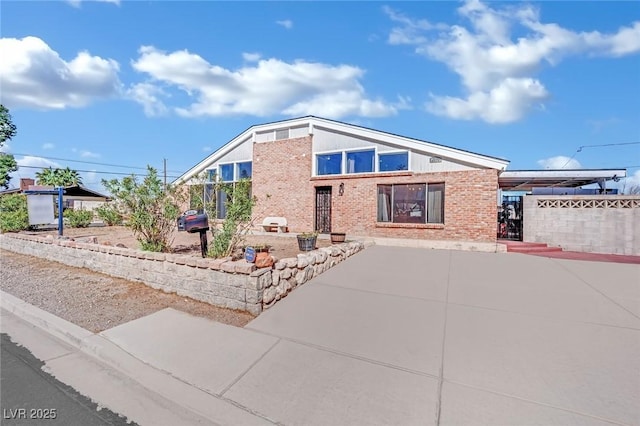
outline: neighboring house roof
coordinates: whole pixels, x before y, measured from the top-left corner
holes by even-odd
[[[529,191],[535,187],[578,187],[610,180],[616,181],[626,177],[626,169],[561,169],[557,170],[523,170],[503,171],[498,178],[499,186],[502,190],[525,191]]]
[[[103,199],[106,201],[110,201],[111,197],[108,196],[79,185],[74,186],[69,186],[64,188],[64,196],[69,197],[76,197],[99,198]],[[0,195],[4,195],[18,193],[22,193],[23,190],[19,188],[14,188],[6,190],[0,191]]]
[[[429,142],[372,129],[343,122],[312,116],[303,117],[256,125],[250,127],[197,164],[175,180],[174,183],[180,183],[185,182],[204,171],[209,166],[241,144],[250,139],[255,140],[255,133],[291,127],[309,126],[309,133],[312,134],[315,127],[327,129],[362,138],[375,142],[381,142],[436,156],[442,157],[480,167],[501,170],[505,169],[510,161],[503,159],[484,155]]]

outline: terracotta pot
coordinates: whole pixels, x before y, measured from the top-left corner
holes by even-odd
[[[346,237],[346,233],[344,233],[332,232],[330,235],[332,244],[341,243],[345,241]]]

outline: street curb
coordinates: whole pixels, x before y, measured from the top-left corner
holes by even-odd
[[[51,335],[135,381],[150,392],[154,393],[191,412],[217,424],[270,425],[275,423],[256,412],[252,412],[249,408],[204,391],[172,375],[149,364],[129,353],[100,334],[93,333],[28,303],[12,295],[0,290],[0,308],[4,309],[28,323]]]

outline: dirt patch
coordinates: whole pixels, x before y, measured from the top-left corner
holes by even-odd
[[[27,302],[92,332],[99,332],[150,314],[165,308],[169,307],[191,314],[234,326],[242,327],[254,318],[251,314],[218,307],[174,294],[153,289],[143,284],[129,281],[94,272],[4,250],[0,250],[0,265],[2,272],[1,289]]]
[[[64,228],[64,236],[75,238],[96,237],[100,244],[107,243],[111,245],[122,244],[129,248],[139,249],[140,245],[133,235],[130,229],[123,226],[105,226],[101,227],[77,228]],[[248,235],[244,239],[247,245],[271,245],[270,253],[278,259],[294,257],[303,252],[299,250],[295,234],[288,234],[280,235],[276,233]],[[186,232],[176,232],[171,247],[173,252],[201,257],[198,233],[191,234]],[[330,239],[321,237],[317,239],[316,248],[331,246]],[[57,231],[37,231],[28,233],[38,235],[57,235]],[[212,240],[211,233],[207,233],[210,245]]]

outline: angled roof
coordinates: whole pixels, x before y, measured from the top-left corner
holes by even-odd
[[[97,192],[83,186],[78,185],[74,186],[68,186],[64,188],[64,196],[73,197],[80,197],[103,198],[106,200],[111,200],[111,197]],[[19,188],[14,188],[6,190],[0,191],[0,195],[12,194],[17,193],[21,193],[24,191]],[[49,187],[37,186],[37,188],[52,188],[54,187]]]
[[[618,179],[626,177],[626,169],[558,169],[554,170],[521,170],[503,171],[498,178],[499,187],[503,190],[507,191],[511,190],[516,191],[529,191],[535,187],[578,187],[603,181],[612,180],[617,181]]]
[[[185,182],[202,172],[210,165],[247,140],[254,140],[254,133],[280,129],[285,126],[292,127],[309,126],[309,133],[312,134],[314,128],[320,128],[348,134],[370,140],[374,142],[382,142],[429,154],[480,167],[501,170],[505,169],[510,161],[503,159],[484,155],[413,138],[398,135],[351,124],[314,116],[307,116],[296,118],[256,125],[250,127],[177,178],[173,183],[180,183]]]

